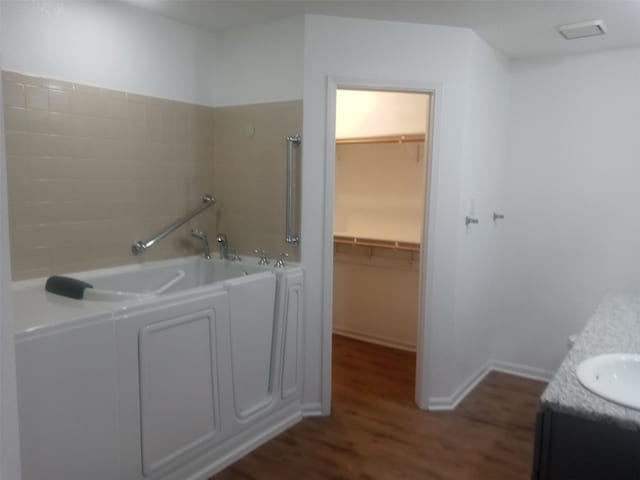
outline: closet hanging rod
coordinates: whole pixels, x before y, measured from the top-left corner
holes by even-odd
[[[412,134],[408,135],[377,136],[371,137],[362,137],[344,138],[336,139],[336,144],[368,144],[391,143],[401,144],[408,143],[425,142],[425,135],[419,134]]]
[[[361,247],[376,248],[380,248],[403,251],[414,252],[420,252],[420,244],[409,242],[392,241],[369,239],[363,239],[352,237],[334,236],[334,244],[339,245],[357,246]]]

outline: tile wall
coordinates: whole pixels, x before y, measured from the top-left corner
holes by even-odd
[[[221,202],[218,229],[228,234],[231,248],[235,248],[240,252],[251,252],[255,249],[265,250],[271,259],[283,252],[288,253],[291,260],[299,260],[299,248],[285,244],[286,178],[286,136],[302,133],[302,100],[241,106],[215,108],[215,168],[214,189]],[[299,233],[299,192],[301,165],[300,147],[295,147],[296,205],[293,210],[297,213],[296,229]]]
[[[214,147],[214,109],[47,79],[4,72],[3,79],[8,178],[12,271],[14,280],[186,255],[199,251],[199,246],[189,238],[189,227],[198,226],[215,236],[217,215],[214,207],[143,255],[135,257],[129,252],[133,240],[146,239],[197,205],[204,193],[213,193]]]
[[[8,176],[12,272],[14,280],[190,255],[201,252],[201,246],[189,236],[191,228],[198,227],[208,232],[213,250],[217,231],[228,234],[230,247],[245,255],[257,248],[266,250],[272,257],[281,252],[289,252],[292,260],[299,258],[298,249],[285,244],[286,136],[302,132],[302,101],[283,102],[218,108],[205,107],[3,71],[3,84]],[[204,193],[212,193],[219,202],[143,255],[133,256],[129,248],[134,240],[147,239],[198,205]]]

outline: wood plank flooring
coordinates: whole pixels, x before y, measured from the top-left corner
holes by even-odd
[[[499,373],[491,373],[460,405],[454,412],[427,412],[419,410],[413,401],[415,354],[334,336],[332,413],[331,417],[306,419],[215,476],[214,480],[288,480],[364,479],[477,480],[529,480],[532,460],[534,427],[539,397],[546,384]]]

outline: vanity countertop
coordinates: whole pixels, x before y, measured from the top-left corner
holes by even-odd
[[[640,430],[640,411],[625,407],[609,401],[591,392],[581,385],[576,374],[576,367],[584,360],[590,357],[607,353],[640,353],[640,295],[607,295],[598,307],[577,339],[575,344],[569,352],[543,394],[541,399],[544,406],[560,412],[594,420],[612,423],[628,429]]]

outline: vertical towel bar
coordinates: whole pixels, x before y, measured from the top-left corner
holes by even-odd
[[[294,182],[294,146],[300,145],[301,141],[300,135],[286,136],[287,146],[287,181],[286,204],[286,235],[285,240],[287,244],[294,245],[298,245],[300,241],[300,235],[293,232],[294,224],[293,194]]]

